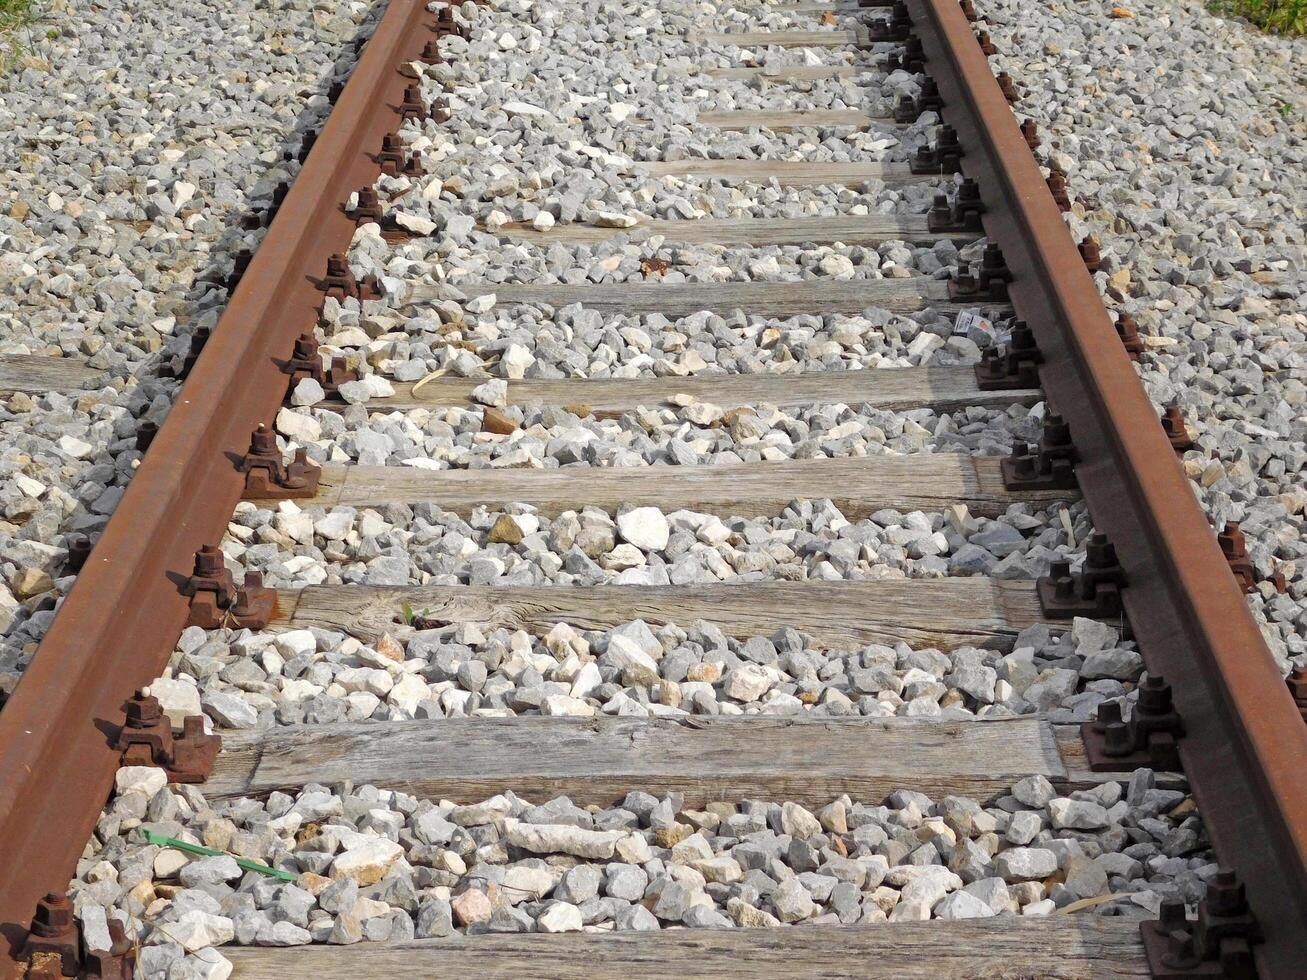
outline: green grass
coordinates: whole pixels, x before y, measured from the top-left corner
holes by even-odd
[[[1216,0],[1213,7],[1217,12],[1241,16],[1265,30],[1288,36],[1301,36],[1307,33],[1307,0]]]
[[[6,71],[22,52],[22,45],[17,32],[31,22],[35,16],[36,0],[0,0],[0,72]]]

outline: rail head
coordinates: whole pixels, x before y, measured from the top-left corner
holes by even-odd
[[[945,115],[966,151],[962,164],[967,176],[979,178],[985,205],[984,229],[1019,273],[1008,289],[1016,309],[1034,330],[1045,360],[1039,375],[1052,405],[1070,421],[1080,459],[1075,470],[1096,526],[1113,540],[1128,580],[1123,599],[1149,670],[1169,680],[1186,729],[1180,751],[1217,853],[1247,882],[1248,898],[1267,940],[1255,947],[1261,976],[1291,976],[1307,956],[1307,730],[1190,485],[1156,418],[1156,412],[1125,351],[1009,105],[957,0],[906,0],[925,49],[927,71],[938,83]]]

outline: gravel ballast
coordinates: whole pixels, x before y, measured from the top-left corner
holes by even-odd
[[[1195,901],[1216,869],[1191,799],[1184,792],[1155,788],[1151,770],[1062,797],[1044,777],[1024,778],[989,806],[965,797],[932,798],[904,789],[876,806],[841,797],[816,810],[782,801],[731,801],[688,810],[676,794],[660,798],[634,789],[615,807],[578,807],[564,796],[534,804],[508,793],[464,805],[424,800],[386,789],[313,786],[268,798],[209,804],[196,786],[166,787],[162,771],[136,767],[119,771],[118,796],[102,817],[74,897],[84,920],[103,930],[111,916],[141,940],[141,965],[151,977],[225,962],[212,946],[225,943],[270,946],[434,938],[456,934],[601,932],[674,928],[780,927],[810,923],[843,924],[1047,915],[1084,899],[1115,895],[1098,909],[1138,919],[1155,913],[1164,897]],[[145,829],[297,873],[292,883],[240,868],[231,856],[199,857],[145,841]]]
[[[1259,577],[1281,572],[1289,585],[1283,596],[1265,581],[1249,599],[1269,645],[1286,672],[1289,662],[1307,666],[1307,267],[1303,230],[1307,223],[1301,187],[1307,156],[1307,91],[1301,69],[1302,41],[1264,36],[1207,13],[1202,3],[1147,0],[1127,5],[1133,17],[1114,16],[1110,6],[1084,9],[998,0],[982,8],[1002,51],[991,63],[1015,76],[1029,93],[1019,111],[1039,122],[1049,160],[1066,172],[1074,209],[1067,219],[1076,240],[1092,232],[1102,245],[1103,265],[1095,277],[1110,311],[1136,317],[1147,347],[1139,374],[1158,406],[1179,402],[1197,445],[1184,456],[1184,465],[1214,526],[1240,520]]]
[[[266,207],[277,182],[292,179],[301,133],[320,124],[330,109],[325,93],[333,80],[347,75],[354,60],[353,37],[367,33],[377,8],[359,0],[329,5],[297,0],[207,8],[139,3],[75,4],[59,0],[43,5],[50,16],[31,31],[30,46],[0,85],[0,283],[0,355],[37,355],[89,367],[102,375],[91,391],[0,394],[0,667],[0,690],[11,691],[75,576],[62,574],[70,534],[97,535],[116,506],[141,456],[134,436],[141,421],[162,422],[180,383],[169,376],[194,329],[215,324],[227,297],[225,282],[238,250],[255,247],[264,231],[242,228],[240,216]]]

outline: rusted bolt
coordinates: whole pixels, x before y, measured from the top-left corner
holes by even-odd
[[[1013,274],[1007,265],[1001,250],[996,243],[988,242],[982,254],[978,278],[979,289],[992,299],[999,300],[1006,299],[1008,295],[1007,284],[1013,280]]]
[[[276,215],[289,192],[289,183],[282,181],[277,184],[273,192],[270,204],[264,215],[264,221],[265,225],[271,225]]]
[[[1253,567],[1246,548],[1246,540],[1238,522],[1230,521],[1225,524],[1223,530],[1218,533],[1217,540],[1223,554],[1234,576],[1246,593],[1252,591],[1256,585],[1256,579]]]
[[[950,302],[970,302],[979,301],[1002,302],[1008,300],[1008,283],[1014,278],[997,244],[991,242],[986,245],[978,268],[974,275],[969,271],[961,272],[947,282]]]
[[[901,42],[907,39],[911,31],[912,22],[906,4],[896,0],[891,9],[891,14],[889,18],[879,20],[868,29],[868,40],[875,42]]]
[[[947,195],[943,193],[934,195],[932,206],[927,215],[930,230],[947,227],[951,224],[952,212]]]
[[[1014,448],[1013,454],[1001,460],[1001,470],[1006,490],[1045,489],[1071,489],[1077,486],[1074,469],[1078,456],[1071,434],[1069,423],[1060,415],[1050,412],[1044,419],[1041,437],[1037,447],[1019,442]]]
[[[193,368],[204,348],[211,334],[211,328],[206,325],[197,328],[190,336],[188,349],[181,362],[174,370],[174,376],[178,378],[185,378]]]
[[[895,107],[894,116],[897,123],[911,123],[919,117],[918,106],[918,101],[909,95],[901,95]]]
[[[440,52],[438,43],[433,40],[429,40],[425,44],[422,52],[418,60],[425,64],[434,64],[443,63],[443,57]]]
[[[1233,871],[1222,867],[1208,883],[1205,895],[1208,910],[1214,915],[1221,917],[1231,917],[1241,915],[1247,907],[1244,885],[1237,880]]]
[[[304,447],[297,448],[293,461],[287,465],[283,460],[281,451],[277,444],[275,432],[262,423],[252,432],[250,448],[239,463],[238,469],[246,475],[245,496],[254,499],[290,499],[311,497],[317,492],[321,470],[309,462]]]
[[[978,185],[975,180],[968,178],[959,185],[951,203],[945,194],[940,194],[935,196],[933,205],[927,216],[928,230],[935,233],[963,230],[982,231],[981,216],[985,208],[980,198]]]
[[[397,176],[402,175],[415,176],[421,173],[421,167],[415,154],[405,155],[402,144],[397,134],[387,134],[383,136],[381,151],[374,156],[374,160],[381,166],[382,172],[390,176]]]
[[[381,149],[374,159],[382,166],[383,171],[393,176],[397,174],[403,166],[404,162],[403,148],[398,136],[394,134],[387,134],[383,136]]]
[[[1037,123],[1032,119],[1024,119],[1021,124],[1020,129],[1027,145],[1032,152],[1040,146],[1040,140]]]
[[[221,551],[214,545],[204,545],[195,555],[194,573],[181,586],[181,593],[191,598],[188,624],[206,629],[214,629],[222,627],[263,629],[271,619],[276,607],[276,592],[263,587],[260,573],[246,572],[243,589],[236,586],[231,571],[226,568]]]
[[[982,51],[987,57],[997,54],[998,50],[992,41],[988,32],[983,30],[976,32],[976,39]]]
[[[148,449],[158,432],[158,423],[150,419],[140,420],[137,426],[135,436],[135,445],[138,450],[143,451]]]
[[[358,285],[353,273],[349,266],[346,256],[340,253],[333,253],[327,260],[326,274],[322,281],[322,286],[328,294],[342,300],[349,296],[356,296],[358,292]]]
[[[454,34],[462,36],[466,33],[464,28],[458,23],[453,14],[453,10],[451,4],[444,4],[437,9],[435,23],[432,29],[439,36]]]
[[[1176,403],[1172,403],[1165,408],[1161,421],[1162,426],[1173,449],[1180,453],[1193,448],[1193,441],[1188,433],[1182,411]]]
[[[1117,320],[1115,326],[1118,336],[1131,360],[1138,360],[1145,348],[1138,331],[1136,319],[1131,314],[1121,314]]]
[[[406,85],[402,101],[396,110],[402,120],[415,119],[423,120],[429,116],[422,100],[419,85]]]
[[[368,186],[359,189],[357,196],[357,203],[354,209],[354,217],[357,225],[361,225],[369,222],[382,223],[383,214],[378,194],[373,187]]]
[[[1047,185],[1052,196],[1060,211],[1069,212],[1072,208],[1065,176],[1059,171],[1052,171],[1047,179]]]
[[[318,138],[318,132],[315,130],[307,130],[303,136],[297,157],[298,161],[302,164],[306,162]]]
[[[940,95],[937,83],[932,76],[924,76],[920,88],[920,94],[917,99],[918,112],[932,111],[939,112],[943,107],[943,101]]]
[[[1099,270],[1101,263],[1101,257],[1099,243],[1092,235],[1088,235],[1078,244],[1078,249],[1088,271],[1093,274]]]
[[[1005,390],[1039,387],[1038,365],[1044,360],[1038,347],[1033,333],[1024,320],[1017,319],[1012,322],[1009,339],[1003,352],[993,347],[987,348],[982,352],[982,359],[975,369],[978,387],[982,390]]]
[[[924,48],[919,37],[915,35],[909,35],[904,39],[900,63],[901,68],[913,74],[923,73],[925,62]]]
[[[233,258],[233,269],[227,279],[226,287],[229,293],[235,291],[253,259],[253,252],[249,249],[240,249]]]
[[[80,942],[72,903],[63,892],[50,892],[38,902],[20,957],[31,965],[33,960],[43,955],[56,957],[59,961],[61,972],[63,976],[77,976],[80,963]]]
[[[211,772],[221,745],[221,736],[205,734],[203,715],[185,716],[182,736],[174,736],[171,719],[166,718],[158,699],[139,689],[124,707],[124,722],[112,744],[120,753],[121,765],[159,766],[166,770],[171,781],[190,783],[203,782]]]
[[[1121,702],[1117,700],[1103,702],[1097,707],[1095,720],[1080,728],[1091,770],[1098,771],[1127,769],[1142,765],[1171,770],[1179,765],[1175,742],[1184,734],[1184,726],[1174,707],[1170,686],[1161,677],[1149,675],[1138,688],[1138,698],[1129,722],[1124,721]]]
[[[932,145],[919,147],[910,164],[911,172],[915,174],[948,174],[960,172],[962,151],[956,132],[951,126],[944,124],[939,127],[935,141]]]
[[[79,572],[84,566],[91,553],[92,543],[88,536],[83,534],[71,534],[67,540],[67,556],[64,561],[63,570],[65,574],[73,574]]]
[[[982,228],[980,217],[985,209],[980,194],[978,182],[975,178],[968,177],[958,186],[953,205],[953,219],[964,228],[970,230],[978,230]]]
[[[1016,103],[1020,98],[1019,93],[1009,73],[1005,72],[1000,72],[996,77],[1000,90],[1009,103]]]
[[[282,365],[282,372],[290,376],[289,390],[293,391],[294,387],[304,378],[313,378],[329,394],[333,394],[342,383],[359,379],[358,372],[347,367],[344,357],[333,357],[330,368],[324,368],[317,339],[312,332],[305,332],[295,340],[292,356]]]

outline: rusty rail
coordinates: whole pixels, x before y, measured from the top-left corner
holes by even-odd
[[[1213,843],[1221,859],[1247,884],[1248,899],[1266,940],[1253,948],[1262,978],[1301,976],[1307,957],[1307,730],[1253,618],[1124,349],[1006,99],[957,0],[906,0],[926,54],[926,64],[942,95],[946,121],[959,133],[965,174],[981,179],[986,234],[1000,245],[1016,277],[1008,289],[1018,312],[1033,328],[1046,361],[1038,373],[1051,402],[1069,420],[1080,459],[1075,470],[1096,526],[1113,540],[1128,580],[1123,600],[1149,671],[1169,680],[1186,729],[1179,750]]]
[[[329,254],[345,251],[356,225],[341,208],[350,193],[373,183],[381,169],[371,156],[400,122],[392,107],[400,105],[407,80],[397,69],[418,57],[431,36],[424,0],[391,0],[304,165],[120,503],[0,718],[0,925],[11,956],[0,956],[0,977],[13,972],[12,958],[41,895],[65,889],[110,789],[119,760],[108,737],[121,721],[126,701],[164,668],[188,613],[177,584],[191,573],[194,551],[221,538],[244,484],[231,459],[245,453],[254,426],[271,418],[282,403],[288,381],[276,362],[289,356],[296,335],[314,325],[322,297],[313,278],[323,274]]]

